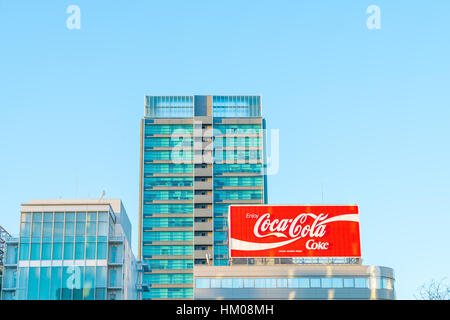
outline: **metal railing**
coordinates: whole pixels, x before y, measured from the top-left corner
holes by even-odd
[[[234,258],[230,260],[230,265],[361,265],[363,260],[359,257],[299,257],[297,258]]]
[[[6,240],[10,238],[11,236],[1,225],[0,227],[0,265],[4,265],[3,264],[4,255],[6,251]]]

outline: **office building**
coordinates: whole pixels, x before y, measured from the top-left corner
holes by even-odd
[[[141,299],[190,299],[194,297],[193,287],[194,265],[206,265],[225,266],[229,264],[227,237],[227,214],[229,204],[261,204],[267,202],[265,170],[264,134],[265,122],[262,117],[261,96],[145,96],[145,115],[141,123],[140,209],[139,234],[140,286]]]
[[[371,299],[390,300],[395,299],[394,280],[394,274],[392,269],[387,267],[365,266],[358,264],[342,264],[341,258],[330,261],[317,259],[316,263],[312,263],[314,259],[303,264],[274,264],[236,265],[224,267],[218,266],[199,266],[195,268],[195,299],[229,299],[252,300],[272,300],[276,299],[287,300],[366,300]]]
[[[106,200],[34,200],[21,206],[20,225],[20,237],[7,239],[6,257],[4,261],[5,279],[2,291],[2,300],[93,300],[136,299],[136,262],[131,249],[131,225],[121,201],[117,199]]]

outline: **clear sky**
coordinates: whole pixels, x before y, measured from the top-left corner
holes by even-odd
[[[450,61],[450,2],[446,0],[420,1],[349,0],[335,1],[148,1],[140,0],[114,1],[60,0],[46,1],[0,0],[0,223],[12,233],[18,234],[20,204],[31,199],[64,198],[98,198],[104,189],[108,198],[122,198],[133,225],[134,250],[137,254],[139,155],[139,125],[144,111],[144,95],[241,94],[262,94],[263,109],[269,128],[280,129],[280,171],[269,178],[269,203],[278,204],[322,203],[322,185],[325,203],[338,204],[357,203],[360,207],[363,263],[393,267],[396,273],[398,299],[413,298],[422,282],[450,276],[450,251],[448,244],[450,221],[449,197],[450,193]],[[81,10],[81,30],[70,30],[66,28],[67,6],[77,4]],[[381,30],[368,30],[366,8],[373,3],[381,8]]]

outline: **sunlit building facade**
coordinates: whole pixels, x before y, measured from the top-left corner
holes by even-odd
[[[227,217],[229,204],[261,204],[267,201],[265,170],[264,134],[265,122],[262,116],[261,96],[145,96],[145,115],[141,123],[141,161],[139,242],[140,278],[140,298],[145,299],[190,299],[194,297],[194,265],[225,266],[229,264],[227,236]]]
[[[2,290],[2,299],[7,300],[95,300],[136,299],[136,262],[131,249],[131,225],[121,201],[117,199],[106,200],[34,200],[21,206],[20,237],[8,239],[5,263],[5,281]]]
[[[346,261],[339,258],[319,259],[309,258],[311,259],[299,259],[303,263],[282,263],[288,261],[279,261],[275,264],[270,265],[265,259],[251,259],[256,264],[234,265],[225,267],[211,266],[199,266],[195,268],[195,299],[207,299],[274,300],[278,299],[286,300],[395,300],[395,285],[394,272],[391,268],[376,266],[366,266],[359,264],[350,264]],[[272,263],[274,259],[267,259]]]

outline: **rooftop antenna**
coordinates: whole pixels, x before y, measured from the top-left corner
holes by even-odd
[[[324,204],[324,191],[323,184],[321,184],[321,192],[322,200],[322,204]]]
[[[102,200],[105,195],[105,190],[103,190],[100,198],[98,199],[101,200]]]
[[[75,171],[75,199],[79,198],[78,197],[77,195],[78,189],[78,174],[76,169]]]

